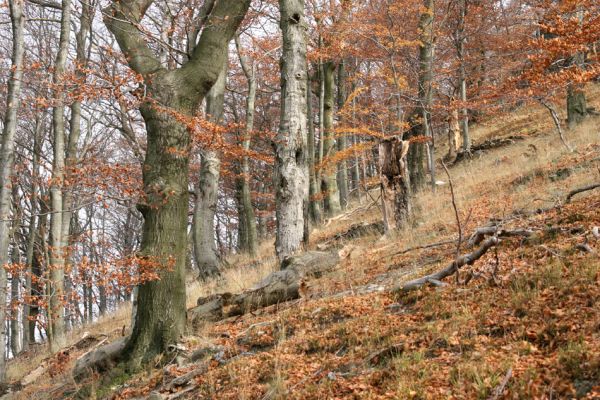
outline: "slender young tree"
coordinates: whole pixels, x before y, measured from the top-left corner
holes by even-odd
[[[163,267],[159,270],[160,280],[145,283],[139,286],[137,310],[132,331],[123,354],[133,368],[165,351],[184,334],[186,319],[185,269],[187,243],[189,146],[190,136],[185,124],[172,113],[192,117],[217,79],[227,56],[227,47],[248,9],[251,0],[229,1],[212,1],[206,18],[197,20],[204,26],[194,28],[200,32],[190,45],[189,59],[178,69],[166,69],[148,45],[138,26],[154,0],[119,0],[111,3],[104,11],[105,24],[114,36],[130,67],[144,79],[144,95],[140,110],[146,125],[147,147],[143,169],[144,200],[137,205],[144,217],[140,254]]]
[[[461,119],[460,123],[462,138],[462,151],[466,153],[470,152],[471,146],[471,142],[469,130],[469,117],[467,104],[467,78],[465,44],[467,38],[465,34],[465,28],[468,5],[468,0],[458,0],[459,10],[459,18],[457,22],[456,37],[455,36],[458,64],[458,80],[459,98],[462,103],[460,112],[461,114]]]
[[[306,31],[305,4],[304,0],[280,0],[280,26],[283,38],[283,49],[281,63],[281,110],[279,131],[275,140],[275,178],[277,231],[275,248],[280,261],[293,254],[300,248],[304,234],[304,203],[307,199],[309,181],[306,149],[307,131],[307,86]]]
[[[335,139],[334,126],[334,112],[335,104],[334,100],[335,90],[335,78],[336,64],[332,62],[326,62],[323,66],[324,95],[323,110],[323,151],[325,159],[334,156],[337,148]],[[324,193],[324,209],[327,217],[333,217],[341,211],[339,188],[337,184],[337,169],[326,166],[322,173],[322,190]]]
[[[348,201],[348,194],[349,190],[348,179],[348,168],[346,159],[344,158],[338,165],[337,181],[339,190],[340,204],[342,209],[346,209]],[[347,98],[346,85],[346,80],[347,72],[345,63],[343,59],[338,65],[337,86],[337,105],[338,113],[344,106]],[[337,150],[342,153],[347,147],[347,135],[342,132],[337,141]],[[343,124],[342,116],[340,114],[340,124]]]
[[[0,343],[2,347],[0,351],[0,384],[6,381],[5,349],[6,333],[6,307],[7,273],[4,267],[9,261],[8,251],[11,232],[11,225],[10,221],[11,209],[12,178],[15,155],[15,136],[17,128],[17,119],[19,107],[23,73],[24,41],[24,31],[25,17],[23,13],[24,0],[11,0],[9,2],[13,41],[11,61],[11,72],[8,82],[7,104],[3,122],[4,126],[2,137],[2,146],[0,150],[0,300]]]
[[[419,48],[419,65],[418,88],[418,99],[419,103],[418,108],[421,119],[421,134],[430,139],[427,144],[428,164],[431,180],[432,189],[435,189],[435,163],[434,138],[432,130],[431,115],[431,111],[433,100],[432,88],[433,80],[434,30],[433,26],[434,16],[434,0],[424,0],[424,10],[420,17],[419,24],[420,41]]]
[[[201,162],[200,177],[196,190],[196,202],[194,212],[194,245],[195,257],[199,273],[199,278],[203,280],[220,274],[219,267],[219,256],[215,241],[215,227],[214,223],[218,197],[218,185],[220,173],[221,161],[218,151],[211,149],[202,149],[201,154]],[[215,83],[206,96],[206,113],[210,121],[215,124],[220,124],[222,121],[227,72],[227,59],[226,59]]]
[[[52,169],[52,181],[50,189],[51,209],[50,245],[51,243],[50,260],[49,308],[48,313],[50,321],[50,346],[53,351],[57,351],[65,345],[64,275],[65,253],[62,236],[63,232],[63,187],[65,175],[65,92],[57,88],[54,95],[58,102],[52,113],[53,142],[54,155]],[[71,27],[71,0],[62,0],[62,14],[60,28],[59,44],[54,66],[53,83],[60,88],[65,73]]]
[[[248,59],[242,52],[239,36],[236,36],[235,41],[240,62],[243,72],[248,84],[248,92],[246,100],[246,121],[244,133],[241,143],[243,149],[245,153],[242,158],[241,163],[241,176],[238,180],[238,196],[241,214],[238,219],[244,222],[239,224],[245,229],[244,234],[238,235],[245,239],[240,245],[240,250],[249,252],[252,256],[256,255],[258,242],[255,216],[250,189],[250,170],[248,152],[250,149],[251,137],[254,126],[255,105],[257,86],[255,64]]]
[[[315,169],[315,131],[313,117],[313,109],[311,83],[311,79],[310,74],[307,74],[307,120],[308,124],[307,135],[308,169],[309,167],[309,215],[310,219],[313,223],[317,223],[321,222],[321,202],[316,197],[319,192],[317,176]]]

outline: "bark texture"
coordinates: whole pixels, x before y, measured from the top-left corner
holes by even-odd
[[[342,159],[338,165],[337,180],[339,191],[340,205],[343,210],[345,210],[347,206],[349,193],[348,178],[348,171],[346,159]],[[343,120],[340,112],[344,106],[347,98],[346,87],[346,70],[344,61],[341,61],[338,66],[337,85],[337,103],[338,115],[342,124]],[[342,153],[347,147],[347,135],[342,132],[337,141],[337,150]]]
[[[379,145],[379,154],[381,186],[381,192],[384,223],[384,231],[387,233],[403,227],[410,217],[412,208],[411,203],[410,180],[407,168],[406,156],[409,150],[409,142],[401,140],[398,136],[394,136],[381,141]]]
[[[435,189],[435,154],[434,139],[431,122],[431,110],[433,99],[432,92],[433,70],[434,44],[434,31],[433,27],[434,5],[434,0],[424,0],[424,9],[419,21],[420,40],[419,51],[419,73],[418,82],[419,112],[421,119],[421,135],[429,139],[427,143],[428,167],[430,174],[432,188]],[[423,145],[416,144],[418,147]]]
[[[300,248],[304,234],[304,203],[307,199],[308,191],[308,174],[306,149],[307,121],[306,114],[307,74],[305,4],[304,0],[280,0],[280,26],[283,36],[283,52],[281,62],[281,104],[280,127],[274,144],[275,150],[275,179],[277,232],[276,233],[276,254],[280,260],[295,253]]]
[[[250,1],[216,2],[207,18],[197,43],[192,43],[188,61],[179,69],[171,70],[165,69],[150,48],[136,25],[141,21],[152,0],[115,0],[104,11],[104,23],[115,37],[130,66],[144,78],[147,96],[140,108],[147,129],[147,150],[143,168],[143,179],[145,198],[138,206],[144,217],[140,254],[149,262],[159,266],[160,280],[144,283],[139,287],[137,308],[132,333],[124,347],[121,357],[129,361],[130,367],[135,368],[159,354],[168,351],[169,345],[176,343],[184,332],[186,317],[185,273],[188,207],[189,134],[184,124],[173,116],[173,112],[186,116],[193,115],[209,90],[217,79],[227,55],[227,46],[247,11]]]
[[[335,156],[336,150],[336,145],[334,129],[334,101],[335,85],[334,74],[337,66],[332,62],[328,62],[323,65],[324,92],[323,115],[323,130],[324,134],[323,141],[324,160]],[[324,194],[324,209],[327,217],[333,217],[341,212],[340,195],[337,183],[337,173],[335,164],[325,166],[322,171],[322,190]]]
[[[462,151],[465,153],[469,153],[471,149],[471,142],[469,130],[469,118],[468,109],[466,104],[467,100],[467,79],[465,55],[465,44],[466,40],[465,33],[465,22],[467,11],[467,0],[460,0],[459,4],[460,10],[459,19],[457,27],[457,54],[459,62],[458,78],[458,82],[461,105],[461,122],[462,144]]]
[[[254,126],[255,104],[257,88],[257,83],[255,75],[255,65],[248,60],[241,52],[238,38],[236,36],[236,44],[242,69],[248,83],[248,90],[246,106],[246,124],[243,137],[241,143],[245,153],[242,158],[241,163],[241,176],[238,180],[238,188],[239,192],[238,197],[240,216],[239,214],[240,226],[244,227],[245,231],[243,235],[245,240],[239,246],[241,251],[246,251],[253,256],[257,254],[258,241],[256,223],[256,219],[252,202],[250,187],[250,171],[249,158],[247,154],[250,149],[251,137]]]
[[[313,107],[310,75],[307,75],[307,123],[308,121],[307,138],[308,166],[309,170],[309,215],[311,223],[320,223],[322,218],[321,209],[321,202],[315,198],[319,192],[317,176],[315,169],[315,136]]]
[[[210,277],[219,275],[219,254],[217,250],[215,239],[215,227],[214,223],[218,197],[218,185],[221,162],[217,151],[209,149],[203,149],[201,159],[200,177],[196,191],[196,200],[194,214],[194,251],[200,279],[206,279]],[[206,112],[210,121],[216,124],[221,124],[223,116],[224,94],[225,90],[227,70],[226,64],[224,64],[217,80],[206,97]]]
[[[63,189],[65,174],[65,111],[64,100],[67,94],[58,90],[54,94],[58,105],[53,108],[52,120],[54,143],[53,142],[54,155],[52,167],[52,183],[50,189],[51,214],[50,223],[50,268],[49,307],[48,314],[50,325],[50,347],[52,351],[57,351],[65,345],[64,272],[65,258],[63,242]],[[59,88],[65,72],[70,34],[71,10],[71,0],[62,0],[62,14],[60,28],[59,46],[54,67],[53,81]]]
[[[12,185],[11,180],[14,164],[14,156],[15,136],[17,124],[17,114],[19,109],[22,77],[23,73],[24,35],[25,16],[23,14],[23,0],[11,0],[9,4],[13,38],[11,66],[11,74],[8,81],[8,88],[6,110],[4,117],[4,127],[2,135],[2,147],[0,151],[0,298],[2,302],[0,306],[0,343],[3,347],[0,351],[0,383],[4,383],[6,379],[5,343],[6,339],[6,326],[4,322],[6,318],[7,273],[3,266],[9,262],[8,250],[11,232],[11,226],[10,222]]]

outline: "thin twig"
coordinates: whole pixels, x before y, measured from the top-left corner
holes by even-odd
[[[460,256],[460,249],[462,242],[462,228],[460,220],[459,214],[456,203],[453,185],[453,182],[448,169],[443,160],[442,161],[442,165],[448,178],[451,194],[451,198],[454,211],[457,225],[458,233],[458,239],[456,251],[456,257]]]
[[[492,394],[488,399],[489,400],[496,400],[500,398],[509,381],[512,376],[512,368],[509,368],[502,381],[494,390]]]

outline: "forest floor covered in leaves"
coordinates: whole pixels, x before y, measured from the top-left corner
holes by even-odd
[[[238,399],[398,399],[600,398],[600,234],[600,189],[575,195],[569,203],[565,199],[570,190],[600,182],[600,117],[592,117],[578,129],[567,132],[567,141],[578,150],[572,154],[562,147],[549,117],[542,108],[490,120],[475,128],[475,144],[494,138],[520,136],[504,147],[483,152],[450,168],[460,221],[461,241],[447,183],[432,193],[427,189],[417,195],[415,225],[384,239],[376,229],[348,239],[342,234],[361,221],[366,224],[381,220],[376,190],[342,215],[312,232],[311,248],[342,248],[340,265],[326,275],[307,281],[302,298],[201,327],[183,340],[178,354],[170,360],[161,360],[131,377],[117,368],[102,377],[91,377],[85,382],[74,382],[70,370],[76,359],[91,348],[74,346],[66,354],[45,358],[42,352],[12,361],[14,380],[21,380],[42,364],[48,367],[13,398],[116,398],[190,399],[201,398]],[[429,287],[405,293],[393,289],[399,284],[445,267],[459,255],[472,251],[468,238],[477,228],[493,224],[505,230],[528,230],[528,237],[507,237],[472,265],[465,266],[442,287]],[[202,286],[195,284],[190,289],[190,307],[199,296],[224,291],[243,291],[276,268],[267,242],[260,261],[232,255],[225,280]],[[126,311],[85,329],[95,335],[106,334],[107,341],[120,336],[130,314]],[[82,332],[74,332],[72,343],[79,344]],[[597,92],[590,103],[600,103]]]

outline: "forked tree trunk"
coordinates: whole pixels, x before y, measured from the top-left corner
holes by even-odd
[[[11,178],[13,172],[15,137],[17,125],[17,115],[20,104],[21,85],[23,73],[24,35],[25,16],[23,14],[23,0],[13,0],[9,2],[13,37],[11,74],[8,83],[8,90],[4,120],[4,127],[2,137],[2,147],[0,151],[0,300],[0,346],[0,383],[4,383],[6,379],[5,348],[6,334],[6,308],[7,272],[3,267],[9,260],[8,254],[11,226],[10,222],[12,185]]]
[[[334,76],[336,65],[332,62],[328,62],[323,65],[324,94],[323,113],[323,132],[324,134],[323,141],[324,161],[334,156],[336,152],[336,146],[334,130],[334,101],[335,83]],[[333,217],[341,212],[340,197],[337,182],[337,170],[334,164],[322,168],[322,190],[324,194],[324,207],[327,217]]]
[[[159,279],[139,285],[137,310],[131,335],[119,356],[129,362],[130,368],[136,369],[141,363],[150,361],[157,355],[166,352],[170,346],[178,341],[184,333],[186,320],[185,267],[186,259],[189,191],[188,186],[189,152],[190,137],[186,126],[180,122],[179,116],[191,116],[196,112],[204,97],[217,79],[227,55],[227,46],[246,13],[251,1],[215,2],[197,44],[192,44],[193,50],[188,61],[179,69],[169,70],[164,68],[148,46],[137,25],[142,19],[148,7],[152,4],[152,0],[115,0],[104,11],[104,22],[115,37],[131,68],[143,77],[147,88],[147,99],[139,108],[146,124],[147,138],[147,149],[143,169],[143,181],[145,197],[138,206],[144,217],[140,254],[143,262],[158,268]]]
[[[196,191],[196,201],[194,213],[194,251],[200,279],[206,279],[210,277],[219,275],[219,256],[215,241],[215,227],[214,222],[218,196],[218,184],[220,172],[220,158],[217,151],[210,149],[202,150],[200,177]],[[206,97],[206,110],[209,120],[215,124],[220,124],[223,116],[223,105],[227,71],[225,63],[217,80]]]
[[[394,136],[383,139],[379,145],[379,159],[381,186],[381,192],[384,223],[384,229],[386,234],[403,227],[410,218],[412,209],[411,204],[410,179],[408,173],[406,156],[409,149],[409,142],[401,140],[399,136]]]
[[[280,26],[283,36],[283,52],[281,62],[281,103],[280,128],[274,144],[275,150],[275,178],[277,231],[276,236],[276,254],[281,261],[299,250],[304,236],[304,203],[307,199],[308,191],[308,175],[306,147],[307,133],[306,103],[307,87],[306,33],[305,6],[304,0],[280,0]]]

